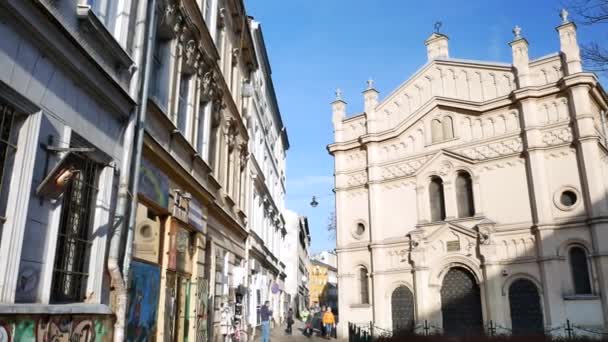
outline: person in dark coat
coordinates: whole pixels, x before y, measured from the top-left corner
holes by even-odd
[[[293,312],[292,308],[289,308],[286,319],[287,326],[286,333],[289,335],[293,334],[292,333],[292,326],[294,323]]]

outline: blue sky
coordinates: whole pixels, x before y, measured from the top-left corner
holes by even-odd
[[[333,138],[330,103],[334,97],[334,88],[340,87],[348,104],[347,113],[362,112],[363,102],[361,92],[365,87],[365,81],[371,77],[382,98],[404,81],[426,62],[426,49],[423,42],[433,31],[433,25],[437,20],[443,23],[441,32],[449,36],[450,57],[504,62],[511,63],[511,51],[508,44],[513,38],[512,29],[516,24],[522,27],[522,35],[529,41],[531,59],[560,50],[555,28],[560,22],[558,14],[564,2],[557,0],[464,1],[356,0],[246,0],[248,14],[261,22],[271,64],[272,74],[281,112],[288,131],[291,147],[288,152],[287,169],[287,207],[309,218],[313,251],[335,248],[335,241],[328,236],[326,229],[328,218],[334,207],[333,186],[333,160],[326,150],[326,146]],[[590,27],[579,25],[578,42],[607,41],[608,27]],[[309,204],[312,195],[317,195],[319,206],[313,209]]]

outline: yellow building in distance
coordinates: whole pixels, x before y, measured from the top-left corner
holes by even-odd
[[[337,268],[334,266],[335,254],[326,252],[322,252],[321,254],[312,257],[308,267],[309,279],[309,302],[312,307],[327,305],[332,307],[332,309],[337,310]]]

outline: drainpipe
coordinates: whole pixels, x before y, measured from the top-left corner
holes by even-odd
[[[606,112],[604,111],[600,111],[600,114],[602,129],[604,137],[604,143],[607,148],[608,148],[608,138],[606,130],[607,125],[606,120]]]
[[[148,20],[145,49],[144,72],[140,94],[139,108],[138,117],[136,123],[134,154],[134,163],[131,164],[131,187],[130,191],[131,195],[131,209],[129,216],[126,245],[125,250],[124,267],[123,265],[125,282],[127,284],[132,253],[133,231],[136,222],[136,210],[138,203],[137,195],[138,191],[138,183],[145,128],[150,78],[150,73],[156,36],[156,18],[155,14],[156,0],[149,0],[147,16]]]
[[[125,341],[125,325],[128,300],[127,289],[129,265],[131,257],[132,231],[135,217],[137,201],[137,187],[138,172],[140,163],[144,129],[145,116],[147,108],[147,99],[152,48],[155,38],[155,14],[156,0],[150,0],[142,3],[135,18],[140,18],[139,13],[143,12],[143,6],[147,6],[145,31],[141,26],[137,27],[135,32],[136,38],[146,35],[145,46],[145,56],[139,48],[134,51],[136,59],[144,68],[141,77],[138,70],[133,76],[129,92],[134,96],[140,96],[138,104],[131,115],[125,131],[123,157],[121,168],[121,174],[119,182],[116,215],[117,219],[111,238],[107,264],[108,269],[116,295],[115,311],[116,319],[113,340],[117,342]],[[127,237],[123,269],[125,273],[121,272],[119,261],[123,237],[125,228],[129,230]],[[137,92],[140,77],[142,78],[139,94]],[[128,215],[128,226],[125,226],[125,219]],[[141,59],[143,54],[145,59]]]

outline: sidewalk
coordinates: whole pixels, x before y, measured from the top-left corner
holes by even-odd
[[[344,342],[348,339],[335,339],[327,340],[323,338],[317,336],[318,332],[317,330],[312,337],[308,337],[302,334],[304,330],[305,324],[301,321],[297,319],[295,323],[292,327],[292,335],[287,335],[285,331],[287,325],[276,326],[271,332],[271,342],[302,342],[323,341],[340,342]],[[257,335],[255,341],[260,341],[261,337]]]

